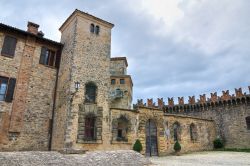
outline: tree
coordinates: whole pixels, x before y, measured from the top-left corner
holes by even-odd
[[[133,147],[133,150],[139,152],[140,153],[142,149],[142,145],[139,139],[137,139]]]
[[[181,150],[181,146],[177,140],[174,145],[174,148],[175,152],[179,152]]]

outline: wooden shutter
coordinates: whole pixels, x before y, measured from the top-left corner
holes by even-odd
[[[42,64],[46,64],[46,58],[45,60],[46,56],[47,48],[46,47],[42,47],[41,50],[40,60],[39,63]]]
[[[60,66],[61,56],[61,51],[58,50],[56,53],[56,57],[55,66],[58,70]]]
[[[2,49],[1,54],[13,57],[14,56],[16,47],[17,39],[13,37],[9,36],[5,36],[4,41],[4,43]]]
[[[6,102],[12,102],[13,98],[14,92],[16,81],[16,79],[14,78],[10,78],[9,80],[8,87],[5,99]]]

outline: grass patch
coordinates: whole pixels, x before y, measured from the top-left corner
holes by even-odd
[[[250,149],[245,149],[231,148],[222,148],[218,149],[214,149],[214,151],[226,151],[239,152],[245,152],[250,153]]]

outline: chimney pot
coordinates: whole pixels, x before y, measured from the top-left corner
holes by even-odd
[[[38,34],[38,30],[39,26],[38,24],[32,22],[28,22],[27,27],[28,28],[27,31],[33,34],[37,35]]]

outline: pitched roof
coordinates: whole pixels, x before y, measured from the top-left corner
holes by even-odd
[[[0,30],[3,31],[1,30],[5,31],[14,32],[22,35],[35,37],[36,38],[42,41],[45,41],[56,45],[63,46],[63,44],[49,39],[42,37],[38,35],[36,35],[27,31],[22,30],[15,27],[10,26],[2,23],[0,23]]]
[[[104,20],[92,15],[77,9],[75,9],[75,10],[64,22],[59,29],[60,31],[64,25],[72,18],[74,14],[79,13],[80,13],[89,17],[97,20],[106,24],[111,25],[109,26],[114,27],[114,24],[113,24],[109,22]]]

